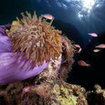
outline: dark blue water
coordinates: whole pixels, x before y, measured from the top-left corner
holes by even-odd
[[[103,0],[66,0],[13,0],[5,1],[7,0],[3,0],[1,1],[0,2],[0,24],[4,24],[11,23],[11,21],[15,19],[15,17],[19,17],[21,12],[25,12],[26,10],[32,13],[33,13],[34,10],[36,10],[38,15],[49,13],[53,15],[54,16],[56,21],[58,20],[57,25],[65,23],[64,24],[66,25],[61,26],[60,30],[61,28],[62,30],[65,26],[64,33],[77,43],[81,44],[83,47],[87,45],[88,43],[88,39],[90,38],[88,35],[88,33],[93,32],[99,33],[103,31],[105,31],[105,1]],[[86,12],[89,11],[90,11],[90,13]],[[91,9],[91,10],[89,9],[90,7]],[[90,1],[90,5],[89,3]],[[92,4],[93,2],[93,6]],[[59,28],[58,26],[57,28]],[[59,23],[60,22],[62,23]],[[69,31],[70,30],[72,31]]]
[[[0,3],[0,24],[4,24],[11,23],[17,16],[20,17],[20,13],[23,12],[27,11],[26,10],[32,13],[33,13],[34,10],[36,10],[38,15],[49,13],[53,15],[57,24],[56,26],[59,26],[61,27],[60,28],[58,27],[56,28],[62,29],[64,33],[77,43],[81,44],[82,47],[86,46],[88,43],[88,39],[90,38],[88,35],[88,33],[93,32],[99,33],[105,31],[105,1],[103,0],[65,0],[7,0],[1,0]],[[59,25],[61,24],[64,26],[62,26]],[[63,29],[64,27],[64,31]]]

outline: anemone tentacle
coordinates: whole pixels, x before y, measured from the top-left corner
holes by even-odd
[[[17,20],[18,24],[16,25],[12,25],[10,30],[6,30],[6,32],[11,41],[13,52],[15,52],[15,55],[18,55],[18,59],[21,55],[22,60],[24,58],[28,60],[30,62],[31,60],[33,64],[34,62],[34,66],[43,64],[44,61],[49,62],[51,58],[52,59],[55,59],[59,57],[62,51],[62,46],[61,39],[60,35],[61,31],[57,30],[52,26],[51,27],[52,20],[51,22],[47,22],[44,18],[43,16],[37,17],[36,12],[34,12],[33,18],[30,13],[26,12],[26,17],[23,12],[21,14],[23,18],[20,20],[18,17]]]

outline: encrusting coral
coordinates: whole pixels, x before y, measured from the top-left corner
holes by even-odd
[[[102,89],[100,85],[97,84],[93,87],[95,88],[91,91],[88,91],[86,94],[89,105],[105,105],[105,89]]]
[[[1,89],[0,94],[0,96],[3,100],[0,99],[0,105],[4,105],[4,101],[6,105],[88,105],[86,99],[84,95],[85,93],[85,89],[79,86],[73,85],[65,82],[66,78],[67,78],[67,74],[70,70],[73,62],[73,58],[74,50],[72,43],[66,36],[60,36],[60,31],[51,26],[52,20],[51,23],[50,23],[45,20],[42,20],[42,16],[41,18],[40,16],[38,21],[36,15],[34,15],[32,19],[34,21],[30,21],[31,17],[29,13],[27,13],[28,17],[23,16],[23,20],[19,21],[18,20],[18,25],[16,27],[15,25],[11,26],[10,30],[5,29],[6,34],[7,34],[11,41],[13,43],[12,48],[14,52],[17,52],[18,57],[22,56],[22,62],[24,57],[30,61],[31,58],[34,65],[35,67],[36,63],[40,66],[43,62],[43,58],[47,61],[51,60],[50,61],[49,65],[38,75],[35,77],[25,80],[18,82],[7,84],[2,84],[0,88]],[[38,33],[41,32],[40,38],[43,37],[39,44],[39,38],[38,36],[34,36],[29,32],[34,32],[32,31],[36,32],[37,31]],[[37,57],[34,54],[34,58],[33,55],[34,51],[37,55],[38,53]],[[32,41],[30,45],[30,37],[31,36]],[[37,29],[34,24],[38,25]],[[33,43],[34,43],[33,46],[29,46]],[[23,54],[19,53],[21,50]],[[35,46],[36,49],[32,50]],[[27,49],[26,47],[27,43],[28,45]],[[44,48],[40,47],[44,45]],[[39,56],[39,54],[44,56]],[[32,26],[29,24],[33,24]],[[30,27],[28,26],[26,25],[30,25]],[[45,33],[42,32],[43,30]],[[46,44],[44,43],[45,40]],[[31,30],[27,30],[30,29],[31,28]],[[39,50],[40,48],[41,52]],[[47,34],[46,36],[44,35]],[[14,42],[17,41],[16,43]],[[14,54],[13,57],[15,56]],[[37,58],[36,60],[35,57]],[[44,41],[43,40],[44,37]]]

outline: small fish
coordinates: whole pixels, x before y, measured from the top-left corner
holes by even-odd
[[[13,22],[12,20],[12,25],[19,25],[19,22],[15,20]]]
[[[53,16],[50,14],[46,14],[42,15],[43,17],[50,20],[54,20],[54,16]]]
[[[14,27],[12,27],[13,26],[19,25],[19,22],[15,20],[13,21],[12,22],[11,28],[10,30],[14,30]]]
[[[95,47],[97,48],[105,48],[105,44],[100,44]]]
[[[93,37],[97,37],[99,36],[95,33],[89,33],[87,34]]]
[[[94,49],[93,52],[99,52],[101,50],[99,49]]]
[[[77,48],[76,49],[77,53],[80,53],[82,49],[80,45],[76,44],[73,45]]]
[[[86,67],[89,67],[91,65],[89,64],[88,64],[84,61],[83,60],[79,60],[78,63],[78,65]]]

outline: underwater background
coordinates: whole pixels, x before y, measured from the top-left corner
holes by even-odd
[[[91,88],[95,83],[98,83],[105,87],[104,82],[105,82],[104,75],[103,77],[105,68],[104,66],[105,62],[104,57],[105,59],[105,50],[104,50],[97,54],[92,53],[92,51],[94,47],[96,44],[97,43],[105,42],[104,38],[105,36],[105,34],[104,33],[102,39],[100,33],[105,31],[105,0],[88,0],[86,3],[86,0],[9,0],[7,1],[3,0],[1,1],[0,2],[0,25],[9,24],[7,23],[11,24],[12,21],[16,19],[16,17],[21,17],[20,13],[23,12],[28,11],[33,14],[34,11],[36,11],[38,16],[44,14],[50,14],[54,16],[55,18],[53,25],[57,28],[63,31],[64,34],[70,39],[81,46],[83,50],[82,51],[79,55],[75,55],[75,60],[82,59],[83,59],[90,63],[91,65],[92,66],[88,68],[83,67],[79,67],[76,63],[74,63],[72,72],[71,73],[69,77],[68,82],[77,83],[84,86],[89,87],[89,84]],[[95,33],[99,34],[100,38],[98,41],[95,37],[94,40],[90,35],[89,37],[88,33]],[[89,40],[90,39],[93,41],[89,42]]]
[[[4,24],[11,23],[13,19],[14,21],[16,16],[17,17],[18,16],[19,17],[21,12],[25,12],[26,10],[32,13],[34,12],[32,11],[37,11],[38,16],[39,15],[44,14],[51,14],[55,17],[55,21],[57,21],[56,25],[57,24],[60,23],[60,28],[65,30],[63,30],[67,36],[68,36],[73,40],[82,45],[82,47],[85,47],[88,43],[88,39],[90,38],[88,35],[88,33],[93,33],[91,32],[99,33],[105,30],[104,28],[105,26],[105,0],[87,0],[89,1],[83,0],[17,0],[13,0],[7,1],[4,0],[0,1],[0,24]]]

